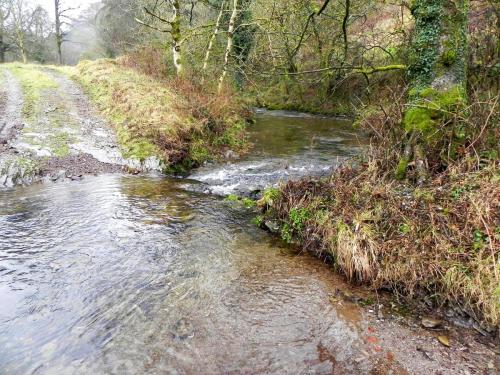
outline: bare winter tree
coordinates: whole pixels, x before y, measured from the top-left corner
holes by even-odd
[[[67,12],[76,9],[73,7],[64,7],[64,0],[54,0],[55,16],[55,36],[57,51],[58,59],[58,63],[62,65],[63,64],[62,51],[62,45],[65,41],[65,34],[63,30],[63,25],[68,23],[64,20],[68,18]]]
[[[27,41],[26,37],[32,21],[33,11],[29,9],[27,4],[25,0],[10,0],[10,13],[12,20],[11,19],[13,30],[13,43],[20,52],[23,63],[27,63],[28,59]]]

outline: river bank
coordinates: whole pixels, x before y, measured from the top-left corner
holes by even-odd
[[[360,122],[361,126],[372,131],[372,146],[356,163],[345,164],[324,178],[306,178],[281,185],[278,189],[267,189],[259,203],[264,213],[256,220],[261,226],[276,233],[287,242],[297,244],[304,250],[333,263],[336,269],[353,282],[371,285],[375,288],[388,289],[409,301],[418,301],[432,308],[451,307],[479,331],[497,335],[500,320],[499,269],[500,249],[498,231],[500,220],[498,144],[498,128],[490,119],[496,111],[497,101],[470,97],[471,103],[467,119],[463,119],[467,133],[464,137],[471,145],[460,148],[455,159],[433,155],[442,165],[441,169],[433,171],[425,183],[416,183],[417,166],[410,164],[407,179],[401,179],[398,172],[404,159],[404,148],[401,144],[401,105],[397,101],[380,104],[384,110],[372,108]]]

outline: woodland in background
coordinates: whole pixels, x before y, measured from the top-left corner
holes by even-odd
[[[201,74],[211,78],[207,84],[214,84],[226,71],[233,86],[250,91],[262,105],[307,109],[325,112],[352,112],[351,103],[358,105],[370,99],[372,83],[381,80],[375,72],[393,70],[390,75],[382,74],[384,80],[404,71],[409,61],[409,46],[414,22],[409,1],[298,0],[180,0],[176,1],[138,0],[103,0],[83,9],[77,19],[71,18],[71,0],[54,0],[57,10],[54,15],[39,7],[32,7],[30,0],[0,0],[0,61],[25,60],[34,62],[75,64],[80,60],[131,54],[131,62],[158,75],[174,75],[177,71],[175,61],[180,61],[185,75],[191,77]],[[486,1],[470,1],[469,19],[470,69],[479,76],[494,74],[498,67],[498,3]],[[63,50],[58,57],[59,46]]]

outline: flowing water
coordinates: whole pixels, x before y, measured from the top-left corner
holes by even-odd
[[[257,114],[257,122],[250,127],[250,140],[254,145],[251,153],[242,160],[226,164],[210,165],[198,169],[191,177],[208,185],[204,191],[222,195],[233,193],[246,195],[258,192],[264,188],[291,179],[306,175],[328,175],[340,162],[359,153],[360,147],[366,140],[353,130],[351,121],[284,111],[266,111],[260,110]]]
[[[199,184],[189,180],[111,175],[104,175],[73,182],[37,185],[0,191],[0,374],[193,374],[311,374],[366,373],[373,363],[358,358],[363,351],[355,307],[336,307],[330,300],[342,283],[325,264],[306,255],[295,254],[250,223],[250,213],[215,196],[194,191],[193,186]],[[286,179],[307,171],[324,173],[336,158],[356,153],[356,137],[344,123],[323,119],[264,115],[251,130],[256,152],[250,157],[237,163],[207,167],[191,176],[222,191],[259,180],[253,188],[258,188],[272,177]]]

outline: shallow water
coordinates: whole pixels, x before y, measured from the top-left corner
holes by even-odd
[[[366,142],[366,138],[352,128],[352,123],[345,119],[317,116],[285,111],[271,111],[259,110],[256,115],[256,123],[249,126],[250,141],[254,146],[250,153],[240,160],[216,165],[208,165],[195,171],[190,177],[206,184],[206,191],[216,194],[224,195],[232,193],[245,194],[259,191],[266,187],[279,184],[280,182],[298,178],[304,175],[327,175],[343,161],[359,153],[361,148]]]
[[[352,359],[359,357],[362,344],[356,324],[357,309],[348,307],[340,310],[329,299],[342,284],[325,264],[308,256],[295,254],[252,225],[249,213],[214,196],[193,192],[192,183],[186,180],[104,175],[86,178],[82,181],[39,185],[0,191],[0,372],[10,374],[63,374],[67,373],[158,374],[291,374],[308,373],[321,374],[366,372],[372,364]],[[251,158],[232,165],[236,167],[261,160],[270,171],[277,162],[287,161],[294,166],[327,166],[335,155],[344,156],[353,153],[355,135],[341,126],[333,132],[330,122],[279,117],[276,139],[270,128],[277,119],[269,116],[260,120],[252,132],[257,151]],[[313,134],[320,134],[311,148],[305,147]]]

